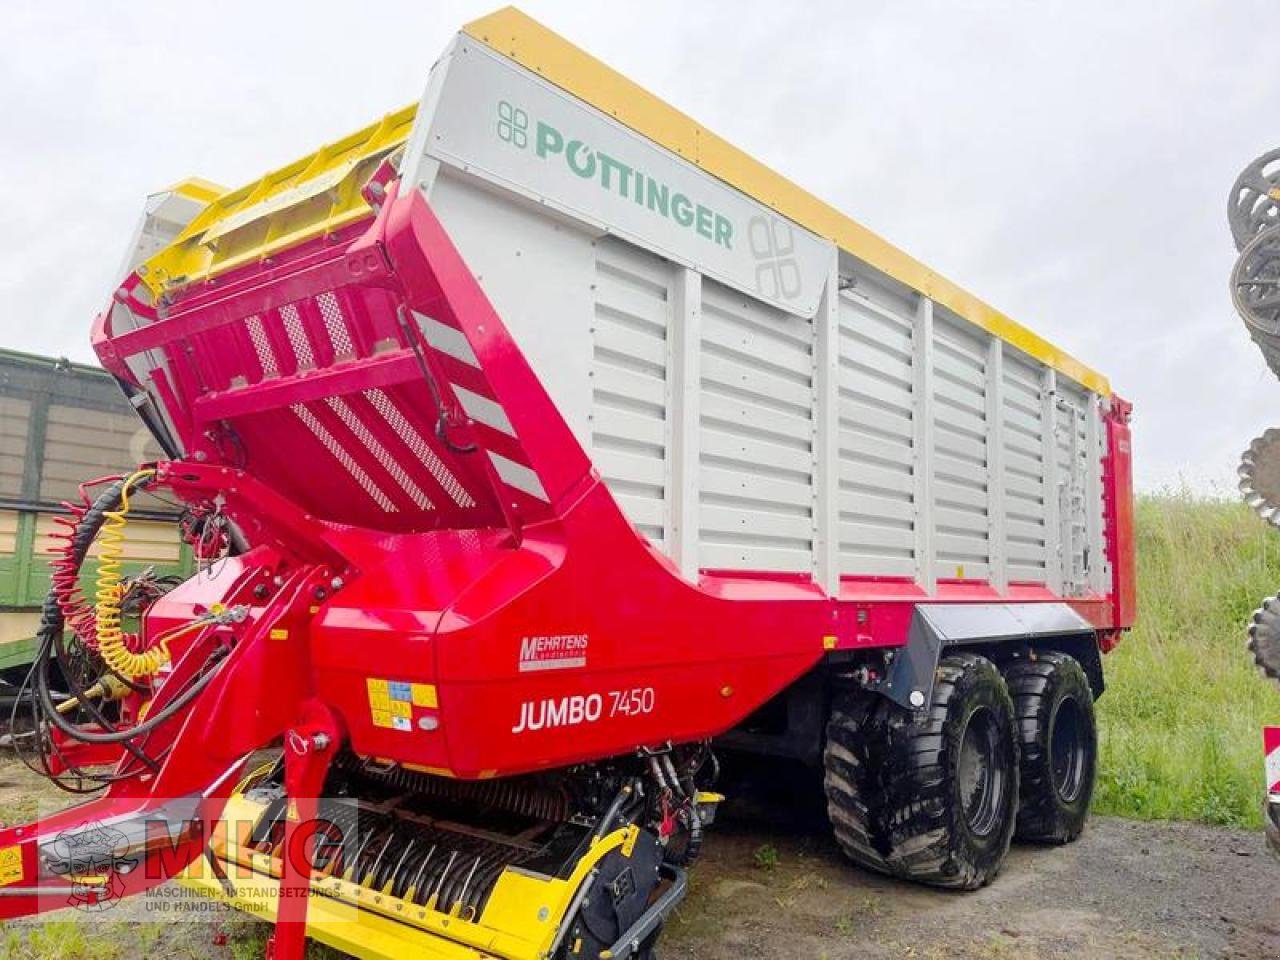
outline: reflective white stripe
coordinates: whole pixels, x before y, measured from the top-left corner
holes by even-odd
[[[494,401],[454,384],[453,389],[466,414],[474,420],[510,436],[515,436],[515,431],[502,407]]]
[[[428,316],[415,311],[413,314],[425,338],[432,347],[460,361],[479,368],[479,361],[463,333]]]
[[[537,475],[532,469],[493,452],[488,451],[492,463],[503,482],[516,489],[545,502],[550,501]]]

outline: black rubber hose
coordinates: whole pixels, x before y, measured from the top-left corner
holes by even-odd
[[[639,793],[639,779],[631,778],[619,790],[604,814],[601,818],[592,834],[594,839],[602,839],[610,831],[613,822],[617,817],[623,806],[632,796]]]
[[[41,706],[47,715],[47,719],[69,736],[86,743],[120,743],[133,752],[132,745],[127,742],[153,730],[191,702],[217,676],[217,671],[213,670],[200,676],[185,690],[158,712],[137,725],[108,733],[96,733],[84,730],[66,720],[57,711],[46,684],[36,684]],[[150,758],[138,757],[145,763],[150,764]],[[216,654],[209,660],[217,659]]]

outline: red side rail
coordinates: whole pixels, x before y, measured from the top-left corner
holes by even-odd
[[[1130,628],[1135,621],[1137,609],[1134,504],[1131,438],[1129,422],[1133,405],[1113,395],[1106,423],[1108,452],[1104,460],[1104,507],[1106,518],[1106,549],[1112,572],[1111,588],[1113,613],[1112,624],[1117,629]]]

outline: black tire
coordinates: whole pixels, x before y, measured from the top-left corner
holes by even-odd
[[[1020,799],[1016,831],[1018,839],[1037,843],[1065,844],[1078,838],[1084,828],[1096,777],[1097,759],[1097,734],[1092,691],[1084,672],[1077,660],[1057,651],[1036,652],[1034,659],[1016,660],[1004,671],[1018,721],[1021,756]]]
[[[849,859],[872,870],[940,887],[974,890],[994,880],[1010,847],[1017,811],[1019,764],[1014,709],[1004,679],[992,662],[976,654],[960,653],[945,657],[938,666],[931,709],[909,713],[883,698],[854,693],[838,699],[829,720],[824,758],[828,813],[838,842]]]

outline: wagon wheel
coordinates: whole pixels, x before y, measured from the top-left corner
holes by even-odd
[[[1238,250],[1243,250],[1256,235],[1269,227],[1280,223],[1280,148],[1264,154],[1248,165],[1237,178],[1230,195],[1228,213],[1230,227]]]

